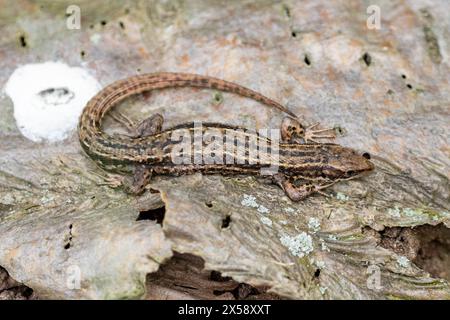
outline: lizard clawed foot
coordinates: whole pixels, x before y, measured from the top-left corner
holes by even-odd
[[[143,193],[152,176],[152,170],[144,165],[137,165],[135,168],[134,173],[131,177],[118,174],[107,173],[106,175],[94,174],[99,177],[104,181],[96,184],[103,186],[107,186],[111,188],[117,188],[122,187],[126,193],[136,195]]]
[[[317,143],[321,143],[315,139],[334,139],[337,137],[334,133],[334,128],[329,128],[314,130],[313,129],[318,127],[319,123],[315,123],[305,129],[304,137],[303,138],[307,144],[309,140],[310,141]],[[329,134],[324,134],[322,133],[327,133],[325,132],[329,132]]]
[[[130,132],[135,132],[136,125],[134,121],[133,121],[122,113],[116,110],[110,112],[110,116],[116,121],[121,124]]]
[[[105,176],[101,176],[104,182],[102,183],[98,183],[98,185],[105,185],[112,188],[117,188],[122,186],[123,184],[124,186],[124,176],[117,174],[108,174]]]
[[[164,119],[162,115],[158,113],[157,113],[142,121],[135,129],[135,137],[142,137],[149,136],[157,134],[161,132],[164,121]]]
[[[283,119],[281,127],[281,135],[282,141],[290,143],[306,143],[310,142],[321,143],[316,139],[335,139],[334,130],[333,128],[319,129],[314,129],[318,127],[319,123],[316,123],[306,128],[296,119],[287,117]]]
[[[328,198],[332,196],[327,193],[322,191],[322,190],[327,188],[335,184],[337,182],[331,182],[331,183],[320,185],[314,185],[314,192],[318,193]]]
[[[123,185],[126,192],[130,194],[137,195],[143,193],[152,176],[153,171],[144,165],[137,165],[135,168],[134,173],[130,181],[128,178]]]
[[[322,190],[331,186],[336,182],[332,182],[327,184],[317,185],[312,183],[308,183],[301,185],[297,186],[291,181],[286,177],[280,174],[277,174],[272,177],[274,183],[281,187],[288,197],[293,201],[298,201],[302,200],[315,193],[318,193],[329,198],[331,196],[324,192]]]
[[[122,113],[118,111],[111,112],[111,117],[116,121],[124,126],[130,134],[128,137],[135,138],[143,137],[153,135],[161,132],[164,119],[162,115],[158,113],[155,114],[136,125],[136,123]]]

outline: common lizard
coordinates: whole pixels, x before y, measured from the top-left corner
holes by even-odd
[[[291,200],[298,201],[314,193],[321,191],[339,181],[352,179],[372,170],[374,166],[369,160],[370,156],[333,143],[319,143],[316,139],[333,137],[322,133],[330,129],[313,130],[317,125],[306,128],[300,123],[293,113],[279,103],[241,85],[207,76],[179,73],[155,73],[134,76],[114,82],[103,89],[88,102],[80,118],[78,129],[79,138],[82,147],[91,158],[104,169],[122,174],[134,174],[131,183],[126,184],[130,192],[138,194],[144,190],[152,175],[179,175],[200,172],[206,174],[227,174],[262,175],[262,168],[274,165],[279,169],[269,176],[272,182],[280,186]],[[143,121],[136,128],[134,136],[120,135],[109,135],[102,130],[102,121],[109,110],[127,97],[146,91],[176,87],[199,87],[234,93],[257,101],[280,110],[289,115],[281,122],[281,142],[275,146],[269,138],[252,131],[237,127],[216,123],[203,123],[201,133],[205,134],[208,129],[225,135],[232,130],[244,130],[243,136],[246,142],[240,145],[236,142],[232,150],[226,150],[235,158],[231,163],[227,162],[207,164],[193,161],[188,163],[174,163],[173,158],[174,149],[181,142],[173,136],[182,136],[187,133],[194,133],[195,129],[194,123],[186,123],[162,130],[163,118],[159,113]],[[249,141],[264,143],[269,146],[266,150],[258,149],[260,161],[256,163],[249,161],[250,145]],[[205,150],[193,150],[189,156],[193,159]],[[275,159],[272,152],[274,147],[278,148],[278,155]]]

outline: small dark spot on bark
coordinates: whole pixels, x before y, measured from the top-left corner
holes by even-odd
[[[228,227],[229,227],[231,220],[231,219],[230,215],[228,215],[222,220],[222,224],[221,228],[224,229]]]
[[[213,101],[215,105],[218,105],[222,103],[224,99],[222,93],[220,92],[215,92],[213,96]]]
[[[103,20],[100,22],[102,26],[104,26],[108,23],[104,20]]]
[[[297,38],[297,32],[296,31],[292,31],[291,34],[291,36],[295,38],[296,36]]]
[[[244,299],[251,295],[256,295],[260,293],[257,289],[248,284],[244,283],[241,283],[231,292],[235,298],[235,299],[240,300]]]
[[[94,27],[94,25],[92,24],[88,27],[91,29],[95,28]]]
[[[33,292],[33,290],[31,288],[27,287],[25,287],[22,292],[22,295],[26,298],[28,298],[32,296]]]
[[[71,246],[71,242],[73,238],[72,236],[72,232],[73,226],[71,223],[69,226],[69,237],[68,242],[64,245],[64,249],[68,250]]]
[[[125,29],[125,26],[123,22],[121,21],[119,21],[119,25],[121,29]]]
[[[320,269],[316,269],[314,275],[315,278],[318,278],[320,275],[320,271],[321,273]]]
[[[125,8],[124,12],[126,13],[124,14],[129,14],[130,10],[129,8]]]
[[[343,136],[347,133],[346,129],[341,127],[342,126],[337,126],[334,128],[336,133],[341,136]]]
[[[394,94],[394,91],[391,89],[390,88],[387,92],[387,94],[391,95]]]
[[[83,49],[80,53],[81,57],[84,58],[86,53],[85,52]]]
[[[407,78],[405,74],[401,74],[401,76],[404,80],[405,79]]]
[[[305,64],[309,66],[311,65],[311,61],[308,55],[306,54],[305,53],[304,60]]]
[[[412,89],[413,88],[411,84],[408,84],[406,85],[408,89]]]
[[[27,44],[26,39],[24,35],[22,35],[19,37],[20,45],[25,48],[26,46],[27,48]]]
[[[141,211],[138,216],[136,220],[137,221],[146,220],[150,220],[155,221],[162,226],[165,214],[165,206],[162,207],[145,211]]]
[[[209,279],[212,281],[220,282],[224,282],[232,280],[231,279],[231,277],[223,277],[221,273],[218,271],[212,270],[214,271],[211,271]]]
[[[214,205],[210,202],[209,201],[205,202],[205,204],[208,208],[212,208],[213,206]]]
[[[372,59],[369,53],[367,53],[367,52],[363,54],[362,58],[366,65],[369,66],[371,65]]]
[[[260,294],[259,290],[246,283],[239,283],[237,287],[232,290],[214,290],[213,293],[214,295],[219,296],[223,294],[228,292],[231,293],[236,300],[240,300],[245,299],[251,295],[256,295]]]
[[[221,290],[213,290],[213,294],[216,296],[219,296],[225,293],[227,291]]]

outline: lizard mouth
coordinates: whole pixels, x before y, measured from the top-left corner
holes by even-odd
[[[373,164],[370,163],[371,165],[368,169],[364,170],[355,171],[351,170],[346,172],[341,179],[342,180],[351,180],[369,175],[374,168]]]

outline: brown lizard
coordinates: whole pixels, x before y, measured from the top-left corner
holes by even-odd
[[[179,73],[156,73],[135,76],[115,82],[102,90],[88,102],[80,118],[78,129],[81,145],[88,155],[106,170],[121,173],[134,173],[133,180],[128,190],[136,194],[142,192],[149,181],[152,175],[179,175],[200,172],[206,174],[236,174],[263,175],[262,169],[275,166],[277,170],[269,174],[272,181],[283,189],[290,199],[297,201],[322,190],[341,180],[352,179],[372,170],[374,166],[369,160],[370,156],[366,153],[362,155],[351,149],[330,143],[319,143],[317,139],[334,137],[323,133],[331,129],[313,130],[318,124],[306,128],[296,119],[295,115],[282,105],[254,91],[237,84],[207,76]],[[250,98],[289,114],[281,124],[281,143],[277,143],[267,137],[243,128],[216,123],[203,123],[200,129],[193,123],[186,123],[170,128],[162,129],[163,117],[157,114],[145,120],[136,127],[134,136],[118,135],[108,135],[102,129],[102,120],[109,110],[127,97],[146,91],[176,87],[193,87],[208,88],[233,93]],[[217,158],[217,150],[213,151],[215,161],[207,163],[194,159],[204,159],[208,144],[202,139],[200,148],[195,147],[194,135],[207,136],[211,130],[216,137],[228,137],[231,132],[238,133],[238,138],[221,151],[225,153]],[[181,143],[187,141],[194,145],[184,157],[181,163],[174,161],[174,156],[181,156],[179,148]],[[122,114],[117,120],[129,122]],[[252,158],[256,151],[257,159]],[[256,150],[250,149],[256,145]],[[188,139],[183,141],[180,137]]]

